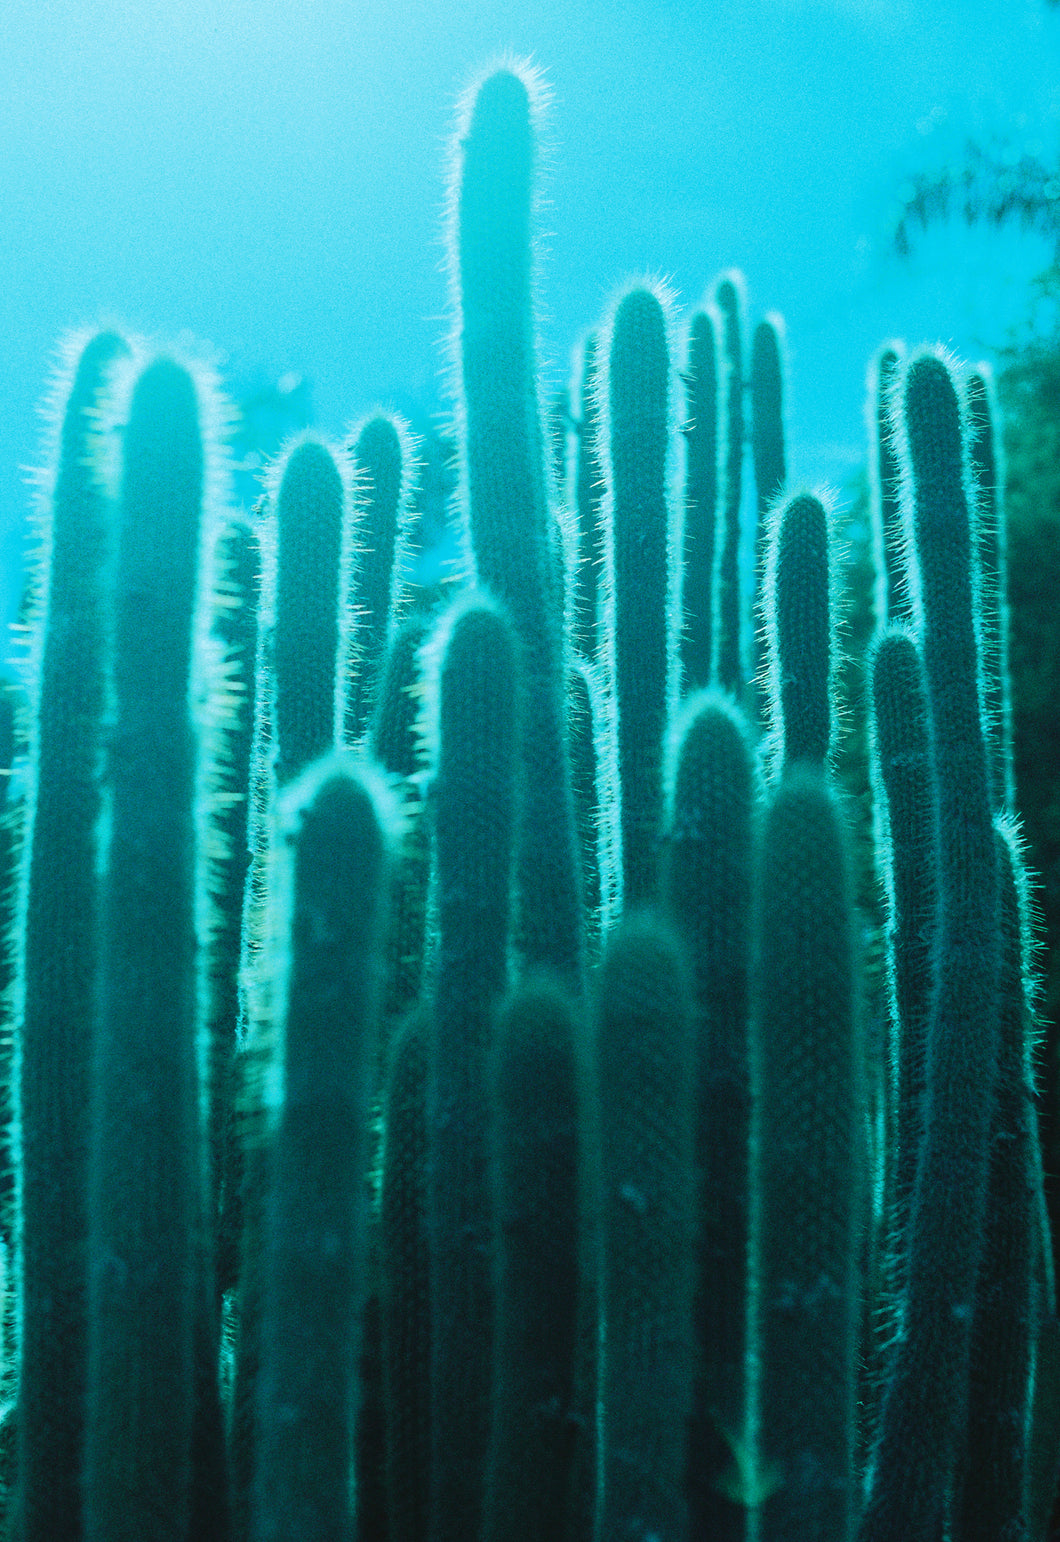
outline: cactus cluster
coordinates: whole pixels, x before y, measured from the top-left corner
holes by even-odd
[[[541,78],[507,59],[468,92],[453,141],[449,241],[465,570],[455,594],[418,595],[405,562],[417,450],[402,420],[374,412],[340,446],[305,432],[278,456],[252,518],[227,505],[224,402],[208,370],[112,331],[73,340],[60,382],[28,641],[19,798],[11,798],[11,1145],[2,1219],[4,1344],[0,1485],[6,1536],[28,1542],[1043,1542],[1060,1465],[1060,1339],[1036,1120],[1034,924],[1012,788],[1001,496],[990,380],[931,347],[881,349],[869,377],[877,632],[866,665],[874,859],[885,923],[875,953],[853,880],[852,804],[841,785],[843,568],[836,498],[786,481],[783,322],[765,316],[749,348],[743,278],[725,271],[681,330],[664,286],[627,283],[584,343],[566,405],[547,418],[536,359],[533,239]],[[755,503],[754,571],[740,572],[742,508]],[[750,448],[757,496],[740,488]]]

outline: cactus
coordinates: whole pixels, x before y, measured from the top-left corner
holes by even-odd
[[[495,68],[466,98],[458,135],[452,184],[451,266],[456,319],[454,328],[468,520],[478,579],[509,608],[520,646],[525,677],[524,792],[518,853],[519,889],[518,937],[528,962],[555,969],[580,988],[584,961],[577,846],[565,715],[562,595],[559,590],[553,527],[549,511],[544,442],[536,380],[531,244],[537,127],[545,103],[541,79],[526,65]]]
[[[732,1452],[742,1439],[746,1412],[746,1336],[750,1186],[750,1123],[749,994],[752,858],[761,776],[751,728],[740,709],[721,694],[706,690],[689,696],[673,726],[667,777],[667,826],[663,894],[692,968],[696,1032],[696,1205],[699,1228],[695,1287],[696,1365],[688,1464],[691,1533],[739,1542],[747,1532],[744,1496],[732,1489]]]
[[[410,496],[415,471],[414,446],[408,426],[402,418],[378,412],[369,415],[351,434],[350,449],[357,500],[352,537],[353,549],[346,563],[351,587],[346,599],[350,612],[347,621],[351,636],[343,686],[343,739],[348,745],[360,741],[372,713],[388,638],[403,618],[407,602],[407,569],[410,538]]]
[[[436,717],[425,729],[434,757],[431,793],[434,841],[433,902],[438,934],[431,999],[432,1021],[428,1059],[429,1180],[428,1201],[432,1303],[431,1505],[433,1542],[452,1542],[475,1534],[481,1522],[489,1431],[492,1331],[491,1221],[487,1174],[486,1081],[492,1021],[508,986],[509,931],[520,785],[517,776],[522,695],[512,625],[494,605],[472,595],[455,603],[433,640],[432,697]]]
[[[500,1017],[490,1072],[495,1209],[496,1347],[492,1424],[483,1533],[487,1542],[551,1542],[563,1536],[570,1496],[575,1445],[575,1376],[579,1297],[579,1083],[575,1021],[567,998],[548,980],[525,982],[507,1003]]]
[[[609,937],[598,982],[594,1051],[595,1106],[589,1117],[603,1186],[600,1196],[602,1243],[601,1306],[604,1330],[600,1392],[604,1425],[599,1527],[601,1537],[682,1537],[685,1523],[686,1428],[691,1395],[692,1321],[693,1158],[692,1023],[688,980],[676,940],[655,915],[645,912],[627,916]]]
[[[870,512],[872,523],[874,562],[877,579],[874,601],[877,624],[881,627],[889,622],[907,622],[911,616],[909,591],[903,565],[904,539],[900,495],[901,473],[895,446],[892,417],[892,400],[906,355],[905,345],[894,340],[881,346],[872,359],[868,373],[866,414],[869,446]]]
[[[798,493],[777,506],[769,525],[766,567],[762,592],[766,638],[767,691],[772,757],[778,766],[804,760],[826,764],[832,741],[837,654],[833,565],[833,511],[820,494]]]
[[[692,691],[706,686],[712,678],[714,637],[715,562],[720,460],[719,445],[724,447],[726,423],[719,417],[719,389],[725,373],[719,350],[723,324],[719,309],[709,300],[694,313],[689,324],[684,382],[686,392],[683,585],[682,675],[686,689]]]
[[[783,318],[771,313],[760,320],[753,333],[750,376],[751,396],[751,445],[755,480],[757,515],[756,552],[766,550],[766,514],[781,495],[787,477],[784,429],[785,367],[785,336]],[[752,612],[759,616],[762,603],[763,572],[760,560],[756,565]],[[753,666],[756,678],[762,666],[762,634],[756,630]]]
[[[746,304],[744,277],[735,270],[721,275],[716,284],[713,299],[722,318],[721,347],[723,366],[720,382],[721,413],[724,425],[724,456],[720,494],[720,536],[716,557],[717,567],[715,637],[715,682],[738,699],[744,687],[744,670],[742,608],[739,572],[740,528],[745,422],[743,399],[743,341]]]
[[[900,431],[908,550],[915,555],[908,578],[928,686],[938,803],[939,905],[933,1006],[928,1038],[925,1121],[912,1204],[906,1297],[901,1332],[884,1396],[870,1493],[861,1534],[864,1541],[936,1542],[947,1513],[967,1431],[970,1335],[987,1200],[989,1140],[997,1057],[999,923],[996,860],[989,801],[986,749],[979,703],[975,622],[974,548],[964,472],[964,420],[951,371],[940,353],[926,348],[911,355],[902,378]]]
[[[212,1257],[204,1216],[207,1197],[200,1062],[206,1002],[203,958],[195,946],[203,915],[203,857],[211,809],[200,755],[207,753],[203,722],[190,710],[200,694],[194,678],[206,661],[206,600],[199,574],[203,503],[211,496],[218,414],[210,382],[163,355],[144,366],[132,384],[121,464],[110,683],[115,714],[104,765],[109,805],[101,860],[103,916],[88,1188],[89,1340],[85,1466],[85,1530],[93,1540],[186,1537],[192,1514],[195,1363]]]
[[[296,1536],[352,1539],[354,1532],[349,1476],[357,1400],[356,1371],[365,1280],[367,1116],[373,1075],[382,969],[387,864],[394,834],[394,811],[370,771],[340,754],[318,760],[287,789],[278,814],[290,872],[278,872],[276,903],[283,906],[287,956],[280,963],[281,1101],[271,1155],[264,1247],[266,1274],[258,1387],[258,1459],[255,1478],[252,1535],[259,1542]]]
[[[623,904],[641,905],[657,897],[662,816],[662,754],[667,718],[677,692],[680,535],[668,497],[671,412],[669,297],[660,288],[637,284],[620,296],[606,335],[607,370],[603,380],[602,433],[607,453],[608,478],[604,514],[607,532],[605,625],[611,686],[617,699],[617,738],[620,799]]]
[[[605,560],[601,516],[603,473],[600,457],[598,384],[600,339],[598,332],[590,332],[584,341],[580,355],[579,401],[581,413],[578,430],[574,496],[578,535],[578,563],[576,572],[573,641],[575,648],[590,659],[596,659],[599,648],[599,593]]]
[[[760,1484],[770,1489],[752,1518],[754,1542],[816,1542],[820,1537],[850,1542],[857,1521],[856,1422],[861,1245],[869,1193],[868,1155],[864,1145],[865,1053],[859,1016],[850,862],[840,809],[819,767],[800,762],[786,770],[765,815],[757,862],[753,977],[752,1320],[754,1380],[750,1427]]]
[[[108,623],[107,577],[113,556],[113,519],[92,446],[99,400],[115,367],[130,356],[128,345],[116,333],[70,339],[66,364],[54,393],[58,420],[53,462],[39,496],[42,546],[38,612],[33,635],[28,800],[15,928],[17,1056],[15,1072],[19,1268],[22,1274],[18,1424],[19,1454],[18,1526],[26,1542],[65,1542],[82,1536],[81,1502],[87,1343],[87,1176],[90,1135],[89,1105],[97,955],[101,922],[98,876]]]
[[[386,1083],[380,1205],[381,1255],[381,1323],[386,1431],[386,1479],[390,1533],[394,1542],[428,1542],[430,1507],[430,1307],[427,1166],[428,1155],[427,1088],[428,1032],[424,1013],[413,1012],[393,1039]]]

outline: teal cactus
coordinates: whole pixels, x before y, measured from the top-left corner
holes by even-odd
[[[520,780],[517,776],[523,695],[513,626],[495,605],[473,595],[456,602],[432,641],[434,722],[425,727],[433,755],[431,802],[434,840],[433,907],[438,934],[432,987],[427,1093],[430,1140],[428,1210],[431,1243],[432,1537],[442,1542],[475,1535],[481,1522],[489,1438],[493,1329],[492,1233],[486,1117],[489,1043],[496,1011],[507,991]]]
[[[903,538],[900,494],[901,472],[895,445],[892,416],[892,401],[906,354],[905,346],[898,340],[880,346],[869,366],[866,413],[869,445],[870,511],[872,521],[874,560],[877,582],[874,600],[877,623],[908,621],[910,617],[910,598],[907,582],[903,575]]]
[[[609,652],[608,671],[617,702],[617,737],[623,904],[632,907],[657,897],[663,801],[662,753],[667,719],[677,693],[680,533],[669,491],[672,415],[669,298],[660,288],[637,283],[618,298],[603,345],[607,354],[602,383],[602,431],[607,469],[605,626]]]
[[[98,875],[109,608],[107,577],[115,546],[112,513],[92,447],[99,430],[97,413],[110,375],[130,355],[127,343],[113,332],[71,340],[65,369],[55,391],[57,439],[40,502],[42,540],[39,615],[34,625],[29,794],[15,935],[17,1045],[15,1092],[19,1187],[18,1246],[23,1277],[19,1379],[19,1468],[18,1523],[25,1542],[81,1538],[81,1487],[87,1354],[87,1178],[90,1136],[89,1108],[97,951],[102,927]]]
[[[580,406],[574,486],[574,498],[578,536],[578,561],[576,584],[574,646],[590,660],[598,655],[600,593],[604,564],[603,530],[601,512],[604,479],[600,457],[598,385],[600,336],[598,332],[590,332],[581,347],[578,392]]]
[[[296,1536],[353,1539],[354,1515],[348,1472],[358,1398],[356,1375],[365,1280],[367,1122],[378,1034],[389,850],[394,840],[395,813],[381,785],[358,764],[338,755],[319,760],[287,789],[279,810],[280,838],[290,873],[277,872],[276,902],[286,910],[278,928],[286,943],[279,987],[281,1105],[271,1151],[264,1246],[266,1273],[258,1395],[258,1459],[253,1500],[252,1537],[259,1542]]]
[[[563,1537],[572,1489],[576,1443],[576,1352],[581,1287],[579,1249],[582,1174],[578,1148],[582,1136],[579,1026],[566,995],[548,980],[530,981],[519,987],[500,1015],[490,1070],[495,1219],[496,1339],[492,1424],[483,1533],[488,1542],[548,1542]]]
[[[519,939],[529,961],[556,969],[573,982],[582,980],[583,954],[578,858],[565,713],[563,599],[556,577],[561,568],[549,506],[545,443],[537,388],[532,253],[537,126],[545,101],[540,76],[525,66],[496,68],[465,99],[452,180],[451,268],[456,318],[454,341],[469,530],[478,578],[510,610],[522,654],[526,700],[524,798],[519,846]]]
[[[757,323],[752,340],[750,376],[751,411],[751,444],[756,496],[758,536],[755,549],[762,552],[766,547],[765,530],[767,513],[780,496],[787,479],[784,417],[786,384],[785,333],[783,318],[770,313]],[[756,616],[761,612],[763,575],[761,561],[756,565],[753,612]],[[756,677],[762,665],[762,635],[756,628],[754,667]]]
[[[685,1524],[686,1427],[691,1397],[694,1204],[692,1161],[694,1144],[693,1043],[689,985],[681,953],[667,927],[651,914],[633,913],[611,933],[598,980],[594,1052],[595,1106],[589,1114],[601,1180],[601,1309],[606,1327],[600,1390],[604,1422],[599,1527],[604,1537],[681,1537]]]
[[[695,1016],[695,1167],[698,1234],[695,1291],[696,1358],[688,1458],[688,1484],[691,1532],[737,1542],[747,1534],[746,1497],[733,1482],[734,1453],[742,1443],[747,1409],[747,1305],[749,1277],[751,1067],[749,1030],[753,852],[761,791],[759,759],[751,727],[741,710],[721,693],[700,690],[689,697],[673,723],[667,771],[667,819],[662,893],[691,965]]]
[[[381,1255],[381,1334],[383,1355],[386,1483],[390,1532],[395,1542],[427,1542],[430,1514],[430,1251],[428,1229],[428,1123],[427,1112],[428,1032],[425,1014],[414,1012],[406,1019],[391,1043],[384,1099],[384,1144],[381,1162],[380,1223]]]
[[[720,380],[721,446],[720,516],[716,558],[715,682],[737,697],[743,691],[745,670],[741,591],[739,574],[740,520],[745,442],[744,384],[744,342],[746,303],[744,275],[734,270],[721,275],[715,286],[714,300],[722,319],[720,345],[723,364]]]
[[[889,1230],[891,1314],[902,1294],[911,1205],[925,1114],[924,1099],[929,1024],[933,1000],[938,898],[937,887],[938,833],[929,707],[921,657],[913,634],[895,623],[878,631],[868,659],[871,772],[874,783],[877,846],[876,867],[884,888],[887,914],[888,1059],[885,1071],[886,1169],[884,1183]]]
[[[982,363],[968,374],[965,404],[969,420],[969,451],[978,511],[976,524],[979,564],[979,601],[984,709],[990,759],[991,795],[995,809],[1012,809],[1015,804],[1011,703],[1008,661],[1007,535],[1003,493],[1004,471],[999,429],[1000,414],[990,367]]]
[[[204,500],[214,496],[220,415],[210,381],[162,355],[143,366],[131,384],[120,471],[116,569],[109,670],[114,718],[103,767],[109,805],[101,860],[102,928],[92,1087],[92,1132],[88,1188],[89,1241],[87,1418],[84,1467],[85,1534],[100,1539],[186,1536],[193,1514],[193,1441],[198,1420],[196,1361],[207,1303],[212,1310],[212,1240],[205,1223],[207,1171],[200,1136],[201,1037],[206,1013],[205,965],[199,949],[210,806],[204,758],[211,752],[206,722],[190,710],[202,693],[194,674],[204,666],[208,595],[199,577]]]
[[[828,502],[816,493],[797,493],[775,507],[770,521],[762,596],[766,651],[768,715],[772,755],[778,766],[804,760],[825,764],[832,744],[837,650],[834,514]]]
[[[269,587],[271,632],[265,638],[272,651],[267,670],[276,677],[270,728],[275,776],[281,786],[335,745],[338,710],[343,705],[341,663],[350,644],[343,625],[341,601],[347,585],[341,563],[350,538],[350,492],[339,457],[315,437],[304,437],[285,454],[274,469],[270,507],[274,510],[275,550],[270,552]]]
[[[990,1124],[997,1060],[999,915],[996,857],[990,810],[986,748],[979,698],[979,668],[975,627],[975,552],[965,476],[965,421],[951,371],[939,352],[925,349],[912,354],[903,374],[899,399],[910,595],[923,654],[931,718],[938,817],[939,912],[925,1083],[928,1114],[920,1146],[908,1245],[908,1281],[900,1335],[883,1401],[870,1495],[862,1531],[864,1542],[900,1536],[907,1542],[935,1542],[945,1519],[967,1432],[970,1338],[987,1200]]]
[[[412,486],[416,475],[415,448],[407,422],[392,414],[377,412],[368,416],[351,434],[350,451],[352,457],[356,505],[348,570],[350,590],[345,600],[351,612],[346,621],[352,635],[346,666],[346,679],[339,685],[343,696],[343,741],[356,744],[366,729],[376,697],[388,638],[402,619],[407,606]]]
[[[869,1197],[869,1167],[864,1135],[865,1058],[860,1011],[848,840],[838,802],[819,767],[800,762],[786,770],[765,814],[757,859],[751,1056],[754,1096],[752,1156],[752,1320],[754,1377],[750,1429],[762,1501],[751,1526],[755,1540],[853,1539],[857,1519],[856,1424],[862,1242]]]
[[[715,565],[719,478],[719,393],[724,367],[719,350],[723,324],[718,308],[709,300],[693,314],[688,329],[684,382],[686,396],[683,585],[683,627],[681,641],[682,677],[687,690],[703,688],[711,681],[713,669]]]

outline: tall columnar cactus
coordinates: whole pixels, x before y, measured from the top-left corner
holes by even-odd
[[[768,714],[772,757],[777,767],[805,759],[820,764],[827,762],[832,739],[837,658],[833,512],[823,494],[798,492],[776,507],[771,520],[762,593],[766,651]]]
[[[600,336],[598,332],[589,332],[580,351],[578,390],[580,412],[574,485],[574,498],[577,521],[579,559],[575,578],[574,647],[590,659],[596,659],[599,649],[599,595],[604,565],[603,529],[601,515],[604,479],[601,458],[598,388]]]
[[[976,493],[980,597],[980,636],[983,703],[990,760],[991,795],[995,809],[1013,809],[1015,796],[1008,658],[1007,540],[1004,501],[1004,471],[998,427],[1000,418],[991,369],[982,363],[969,373],[966,390],[966,406],[969,422],[969,451]]]
[[[603,431],[607,463],[605,625],[609,682],[617,701],[617,736],[620,801],[623,903],[629,908],[657,897],[663,797],[662,776],[663,744],[669,713],[677,695],[680,531],[668,494],[672,407],[669,296],[659,288],[637,283],[618,299],[606,335],[606,369],[602,379]]]
[[[101,921],[98,876],[109,598],[107,583],[114,547],[113,519],[93,445],[99,399],[116,364],[128,357],[128,345],[114,332],[72,338],[54,395],[56,443],[40,496],[41,556],[36,618],[33,631],[28,798],[14,941],[17,1050],[15,1081],[18,1200],[17,1237],[21,1283],[18,1527],[25,1542],[69,1542],[83,1535],[81,1493],[87,1341],[87,1198],[92,1040]]]
[[[285,793],[279,813],[288,872],[276,873],[287,954],[280,963],[279,1009],[281,1100],[271,1154],[264,1248],[266,1275],[262,1318],[252,1536],[256,1542],[322,1537],[351,1540],[355,1533],[350,1478],[357,1400],[357,1369],[366,1262],[368,1113],[374,1075],[390,849],[396,816],[386,789],[370,769],[341,753],[315,762]]]
[[[429,1176],[428,1207],[431,1248],[432,1542],[457,1542],[477,1534],[481,1522],[490,1422],[493,1298],[486,1114],[488,1049],[495,1014],[507,989],[518,800],[522,692],[513,627],[494,605],[473,594],[455,603],[433,641],[432,695],[434,719],[426,728],[433,759],[431,793],[434,839],[434,913],[437,929],[428,1066]]]
[[[786,770],[764,818],[756,875],[752,1061],[754,1090],[752,1292],[754,1390],[751,1428],[757,1475],[768,1493],[754,1514],[751,1535],[759,1542],[851,1542],[857,1518],[856,1438],[858,1343],[861,1315],[859,1268],[870,1186],[864,1135],[864,1048],[859,1014],[850,863],[841,811],[820,767],[800,763]]]
[[[875,611],[878,625],[909,620],[911,616],[909,590],[903,567],[903,533],[900,493],[901,474],[893,433],[892,401],[906,355],[905,345],[898,340],[882,344],[872,359],[868,373],[866,411],[869,451],[869,493],[876,578]]]
[[[530,962],[555,968],[572,982],[580,982],[583,965],[583,934],[577,844],[566,733],[563,612],[548,494],[541,413],[537,395],[532,250],[537,124],[545,104],[541,80],[527,64],[494,69],[466,99],[455,149],[452,194],[451,262],[455,312],[454,341],[460,396],[461,437],[471,538],[479,580],[509,608],[518,638],[525,677],[524,794],[519,843],[519,941]]]
[[[549,981],[529,981],[518,988],[501,1013],[490,1072],[495,1207],[496,1341],[492,1426],[483,1535],[487,1542],[557,1542],[564,1537],[573,1481],[576,1348],[580,1294],[579,1149],[583,1126],[580,1119],[577,1026],[568,998]]]
[[[430,1344],[431,1340],[430,1253],[428,1226],[428,1170],[427,1085],[428,1031],[426,1013],[411,1012],[391,1043],[384,1099],[384,1141],[381,1165],[380,1222],[381,1284],[381,1328],[386,1436],[386,1481],[391,1542],[428,1542],[430,1508]]]
[[[198,1420],[196,1375],[212,1250],[205,1223],[206,1163],[201,1057],[205,1010],[203,859],[209,848],[210,788],[200,759],[209,749],[199,711],[208,619],[200,563],[204,502],[214,495],[219,416],[212,382],[163,355],[144,366],[132,385],[123,440],[109,683],[112,719],[105,760],[108,812],[100,866],[103,890],[98,1015],[94,1049],[89,1184],[89,1363],[84,1477],[86,1535],[95,1542],[186,1537],[192,1520],[193,1436]]]
[[[785,384],[785,336],[783,319],[774,313],[762,318],[755,328],[752,341],[750,376],[751,400],[751,443],[755,482],[757,514],[756,554],[765,550],[767,512],[780,496],[787,477],[784,426]],[[764,578],[760,557],[756,564],[752,612],[756,617],[759,613]],[[762,665],[762,640],[760,631],[756,628],[753,667],[756,677]]]
[[[1038,1293],[1035,1264],[1036,1227],[1042,1195],[1033,1083],[1033,995],[1026,973],[1026,875],[1018,829],[1003,815],[995,820],[1000,880],[1001,960],[997,1098],[993,1111],[988,1202],[971,1346],[968,1446],[955,1530],[964,1542],[990,1542],[1029,1535],[1031,1413],[1036,1342],[1045,1305]]]
[[[667,780],[667,834],[662,892],[691,964],[695,1013],[695,1171],[698,1236],[695,1288],[696,1360],[688,1462],[691,1536],[738,1542],[746,1535],[746,1496],[732,1491],[733,1454],[742,1442],[745,1422],[750,1165],[749,971],[750,967],[752,859],[760,786],[758,758],[749,722],[730,699],[709,690],[690,695],[673,725]]]
[[[945,1521],[967,1431],[970,1335],[987,1202],[991,1122],[997,1062],[999,930],[997,865],[990,809],[987,755],[979,700],[974,543],[965,476],[965,423],[949,364],[937,350],[923,349],[910,356],[897,397],[907,542],[913,558],[908,575],[928,686],[938,801],[939,901],[934,1000],[928,1038],[925,1122],[912,1205],[905,1312],[883,1403],[868,1506],[862,1528],[863,1541],[937,1542]]]
[[[339,666],[348,646],[340,607],[349,583],[341,567],[350,542],[349,490],[340,460],[323,441],[307,436],[290,449],[274,470],[270,500],[274,523],[274,543],[267,571],[271,632],[265,640],[270,654],[267,667],[275,676],[272,704],[273,766],[280,787],[336,744],[336,729],[344,704]]]
[[[716,531],[720,464],[719,447],[725,444],[726,423],[719,415],[719,389],[725,373],[719,345],[724,324],[719,309],[709,300],[692,315],[689,325],[684,379],[686,421],[684,427],[685,453],[683,585],[683,628],[681,638],[682,680],[687,691],[705,687],[711,679],[714,643]]]
[[[598,980],[595,1040],[595,1108],[589,1117],[601,1181],[603,1361],[600,1391],[603,1418],[600,1537],[679,1538],[684,1534],[686,1507],[684,1490],[688,1413],[691,1399],[694,1194],[692,1177],[694,1141],[693,1040],[689,987],[682,956],[673,936],[653,913],[644,912],[627,916],[609,938]]]
[[[401,619],[407,604],[412,485],[415,477],[415,449],[407,422],[394,415],[375,411],[353,430],[350,443],[356,503],[353,521],[352,549],[348,564],[347,623],[351,636],[345,664],[345,678],[340,684],[343,717],[342,736],[347,744],[357,743],[365,732],[376,696],[388,638]]]
[[[877,633],[868,659],[870,756],[876,811],[876,868],[884,887],[887,913],[886,955],[889,1018],[887,1052],[884,1169],[891,1299],[885,1309],[893,1342],[905,1275],[911,1205],[925,1116],[924,1095],[937,940],[938,860],[937,804],[927,689],[917,641],[907,628],[893,624]]]
[[[721,411],[724,425],[722,473],[719,504],[720,518],[716,560],[717,568],[714,659],[716,683],[738,698],[744,687],[742,604],[739,568],[742,477],[745,436],[743,343],[746,307],[745,284],[742,274],[732,270],[718,278],[713,296],[723,322],[720,340],[723,364],[720,386]]]

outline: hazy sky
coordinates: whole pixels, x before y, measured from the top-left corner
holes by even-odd
[[[937,234],[903,264],[888,246],[889,216],[902,178],[959,146],[968,132],[1056,154],[1060,145],[1060,13],[1032,0],[566,0],[402,0],[0,0],[0,349],[0,541],[19,525],[28,499],[20,469],[39,455],[36,413],[56,339],[66,328],[108,318],[162,338],[185,332],[214,345],[234,386],[296,370],[311,378],[318,425],[334,433],[376,402],[436,401],[447,302],[441,233],[447,141],[456,93],[499,50],[532,54],[553,85],[546,195],[542,330],[548,379],[559,381],[578,333],[597,319],[616,282],[644,270],[667,276],[687,307],[724,266],[744,269],[753,314],[778,308],[787,320],[791,354],[789,432],[796,475],[840,479],[861,457],[862,382],[869,353],[885,335],[938,339],[978,353],[1021,311],[1027,276],[1046,263],[1047,249],[1029,238]]]

